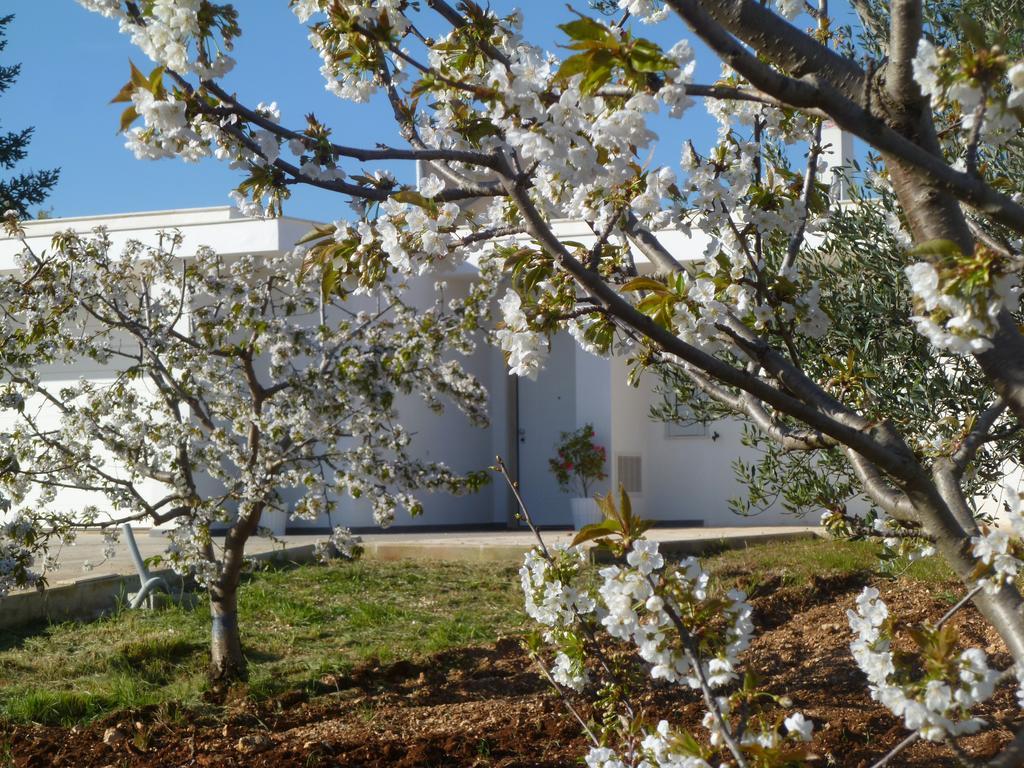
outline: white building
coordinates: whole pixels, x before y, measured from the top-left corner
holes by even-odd
[[[416,434],[415,445],[422,456],[442,460],[462,471],[487,467],[501,454],[517,473],[529,508],[539,523],[554,526],[571,524],[569,497],[561,492],[547,466],[561,433],[589,423],[595,427],[597,442],[607,447],[609,479],[597,489],[603,492],[624,482],[638,514],[657,520],[709,525],[732,525],[743,521],[728,510],[727,500],[743,491],[733,477],[730,462],[742,453],[739,422],[721,421],[704,428],[680,428],[651,419],[650,410],[662,397],[654,392],[655,380],[647,379],[636,389],[627,384],[624,358],[602,359],[581,350],[567,334],[555,336],[546,366],[535,382],[508,375],[500,350],[484,344],[466,365],[490,390],[492,425],[486,429],[473,428],[454,408],[439,416],[409,401],[401,409],[402,422]],[[184,236],[183,256],[202,244],[226,255],[267,255],[292,248],[314,223],[292,218],[246,219],[229,207],[223,207],[25,222],[27,241],[36,250],[48,249],[53,233],[71,228],[84,233],[104,226],[117,249],[129,239],[155,244],[159,232],[178,228]],[[505,527],[514,524],[512,498],[502,483],[495,482],[471,496],[425,495],[425,515],[415,519],[396,519],[396,525]],[[94,363],[85,361],[77,367],[47,370],[44,375],[54,384],[110,375]],[[665,243],[681,261],[702,258],[705,242],[699,235],[691,239],[674,233]],[[369,511],[359,502],[348,502],[333,522],[358,528],[373,526]],[[0,269],[11,270],[21,242],[7,237],[0,240]],[[469,266],[445,277],[450,289],[457,290],[473,279],[476,272]],[[585,243],[591,232],[568,222],[559,227],[562,236]],[[71,508],[95,501],[68,491],[60,499]],[[755,519],[759,523],[793,520],[780,514],[767,513]],[[294,528],[326,525],[326,521],[292,521]],[[427,301],[433,280],[415,288]]]
[[[683,428],[654,420],[649,411],[661,401],[654,377],[646,376],[637,389],[627,384],[624,358],[602,359],[581,350],[567,334],[555,336],[546,366],[535,382],[508,375],[500,350],[484,344],[466,366],[490,391],[491,427],[474,429],[454,408],[439,416],[409,400],[400,409],[404,425],[416,434],[414,444],[422,456],[444,461],[460,471],[486,468],[501,454],[516,474],[532,516],[542,525],[563,526],[571,524],[569,497],[561,492],[547,465],[561,434],[589,423],[595,427],[597,442],[607,448],[609,478],[598,489],[601,493],[622,483],[630,493],[635,512],[651,520],[709,526],[736,525],[748,520],[731,513],[727,499],[744,493],[730,467],[735,458],[753,455],[740,444],[741,422],[726,419],[703,427]],[[116,249],[130,238],[155,245],[158,232],[177,228],[184,236],[184,253],[205,245],[224,255],[267,255],[289,249],[312,228],[313,222],[291,218],[249,220],[230,207],[219,207],[25,222],[26,237],[33,248],[47,249],[54,233],[71,228],[84,233],[100,226],[106,228]],[[495,482],[471,496],[424,495],[425,514],[417,519],[396,518],[396,526],[514,526],[515,501],[502,482]],[[700,232],[688,237],[675,232],[660,234],[660,239],[679,261],[702,260],[707,240]],[[374,525],[367,506],[349,500],[331,522],[357,528]],[[832,128],[827,157],[833,167],[844,164],[852,152],[848,138]],[[77,369],[46,371],[53,382],[106,375],[93,364],[85,362]],[[585,244],[594,237],[590,229],[570,221],[558,225],[559,235]],[[13,269],[20,241],[0,237],[0,269]],[[445,277],[451,291],[465,288],[476,274],[469,265]],[[779,511],[770,510],[749,521],[761,524],[799,522]],[[424,302],[432,301],[433,278],[413,288]],[[290,529],[326,526],[326,522],[291,521]],[[70,491],[60,498],[72,507],[87,503]],[[635,254],[639,270],[649,267],[640,252]]]

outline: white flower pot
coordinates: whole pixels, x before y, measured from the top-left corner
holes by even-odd
[[[289,515],[286,511],[275,509],[265,509],[261,515],[259,525],[270,530],[274,536],[281,536],[285,535]]]
[[[596,500],[589,498],[572,498],[570,500],[572,515],[574,529],[579,530],[587,525],[602,522],[603,516],[598,507]]]

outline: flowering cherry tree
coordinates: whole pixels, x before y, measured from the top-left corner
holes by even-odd
[[[137,521],[168,526],[168,560],[179,573],[192,575],[209,592],[212,620],[211,677],[225,682],[246,676],[237,616],[237,590],[246,567],[245,548],[250,537],[270,534],[260,523],[272,509],[306,520],[332,514],[343,497],[367,499],[378,523],[387,526],[402,507],[414,516],[421,508],[415,492],[441,489],[458,493],[477,486],[482,474],[459,475],[443,464],[418,461],[397,415],[396,396],[421,396],[432,409],[453,402],[477,423],[485,421],[484,392],[448,353],[471,345],[466,315],[453,316],[441,306],[409,308],[385,285],[361,308],[338,293],[322,294],[320,269],[301,270],[301,252],[229,260],[203,248],[183,258],[181,235],[165,232],[157,248],[133,242],[117,253],[102,230],[91,237],[68,232],[56,235],[49,255],[24,251],[21,273],[0,285],[7,322],[2,369],[3,403],[14,417],[5,448],[3,488],[20,512],[8,539],[30,550],[41,527],[64,533],[97,528],[115,536],[121,523]],[[100,369],[86,380],[52,382],[45,366],[79,364],[89,359]],[[347,529],[336,526],[330,539],[341,553],[350,554],[354,542]],[[215,525],[227,526],[223,544],[211,534]],[[76,489],[74,507],[62,489]],[[96,502],[82,508],[82,491]]]
[[[545,335],[564,329],[593,354],[623,353],[748,422],[759,436],[813,469],[839,465],[876,508],[881,532],[943,559],[964,584],[964,596],[1002,637],[1016,665],[994,671],[980,650],[959,647],[942,621],[917,633],[925,674],[889,649],[898,621],[870,590],[851,612],[852,650],[876,698],[903,719],[913,738],[943,740],[984,726],[969,710],[1024,664],[1024,602],[1013,580],[1021,561],[1019,501],[1011,490],[1008,528],[987,527],[975,517],[974,493],[992,484],[1024,417],[1024,340],[1017,322],[1024,210],[1014,150],[1024,96],[1022,47],[968,16],[952,31],[948,9],[918,0],[853,1],[862,28],[856,32],[832,23],[826,0],[602,0],[561,26],[559,51],[544,50],[522,37],[522,14],[465,0],[291,0],[290,5],[309,32],[328,91],[354,103],[380,98],[390,105],[405,146],[349,147],[311,115],[304,125],[285,126],[275,105],[243,105],[225,84],[240,23],[234,8],[201,0],[79,0],[115,21],[156,64],[149,74],[136,70],[118,98],[128,105],[121,122],[130,147],[140,158],[219,156],[246,174],[233,195],[247,211],[275,213],[295,183],[333,191],[353,201],[357,216],[324,228],[309,255],[329,273],[374,291],[394,274],[416,274],[473,257],[498,296],[503,321],[496,336],[515,374],[531,376],[545,364]],[[579,552],[552,553],[527,561],[524,579],[530,610],[559,649],[553,677],[569,689],[585,686],[587,669],[570,638],[597,628],[634,643],[659,676],[701,689],[712,751],[704,754],[668,725],[650,728],[624,703],[619,738],[602,735],[587,758],[590,766],[781,765],[802,760],[790,747],[811,733],[799,712],[752,728],[728,694],[749,629],[742,597],[710,598],[699,564],[669,562],[619,524],[621,563],[605,572],[598,595],[575,584]],[[830,204],[820,177],[824,119],[861,139],[877,155],[872,174],[862,181],[861,206],[879,212],[888,235],[859,245],[896,254],[894,269],[851,274],[869,296],[902,284],[908,300],[884,306],[869,301],[841,327],[827,310],[850,222],[842,207]],[[875,350],[892,320],[916,332],[931,361],[924,375],[946,370],[940,390],[924,389],[915,425],[897,408],[902,386],[874,388],[856,355],[831,355],[835,347]],[[678,167],[650,165],[656,115],[681,118],[699,99],[720,126],[713,147],[681,142]],[[700,262],[683,263],[660,233],[698,229],[712,238]],[[700,39],[724,67],[714,83],[694,82],[694,54],[687,35]],[[414,188],[373,164],[401,159],[429,164]],[[587,244],[559,239],[554,221],[562,217],[586,222],[593,234]],[[1018,765],[1024,752],[1024,729],[990,764]],[[708,617],[715,641],[702,648],[684,615]],[[827,522],[834,530],[854,530],[860,523],[831,506]],[[662,25],[677,42],[661,46],[643,35],[647,24]]]

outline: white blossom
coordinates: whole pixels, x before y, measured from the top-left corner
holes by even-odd
[[[901,682],[891,644],[885,625],[889,613],[876,588],[866,587],[857,599],[857,611],[847,610],[849,625],[856,636],[850,647],[855,660],[868,679],[871,696],[903,719],[907,728],[919,732],[923,739],[939,742],[948,736],[973,733],[983,724],[978,718],[962,716],[973,706],[992,696],[998,673],[988,666],[984,652],[976,648],[965,649],[958,658],[955,676],[951,679],[936,677],[915,685]]]

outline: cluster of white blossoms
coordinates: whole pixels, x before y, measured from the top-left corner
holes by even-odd
[[[209,526],[277,510],[296,515],[329,515],[347,497],[367,504],[381,526],[390,523],[397,509],[420,512],[419,491],[440,490],[461,493],[482,481],[481,473],[458,474],[444,464],[416,459],[411,453],[411,435],[397,423],[396,393],[418,394],[432,408],[457,407],[476,423],[486,422],[486,391],[448,357],[460,335],[471,345],[471,329],[439,304],[410,307],[388,290],[380,291],[381,304],[354,305],[320,290],[321,271],[295,252],[264,258],[226,258],[200,247],[186,260],[177,255],[181,236],[164,233],[164,249],[131,243],[118,254],[103,232],[89,238],[65,232],[56,239],[53,270],[26,292],[15,275],[0,284],[6,308],[21,321],[7,328],[4,403],[55,396],[62,407],[56,424],[44,424],[34,409],[18,410],[19,427],[8,446],[21,468],[0,477],[4,490],[36,520],[55,520],[67,515],[52,492],[54,484],[100,489],[114,517],[169,516],[172,564],[204,581],[217,576],[206,550]],[[70,363],[89,357],[110,367],[110,379],[70,382],[55,393],[47,392],[37,373],[39,362]],[[342,553],[352,548],[346,531],[338,530],[331,540]],[[214,482],[200,485],[192,479],[201,473]],[[37,479],[50,489],[33,493]],[[34,268],[28,253],[23,268]]]
[[[618,7],[636,17],[643,23],[648,24],[657,23],[667,18],[669,11],[667,4],[658,0],[619,0]]]
[[[557,653],[549,675],[556,683],[579,692],[592,681],[586,667],[586,651],[579,635],[583,622],[605,629],[611,637],[635,644],[654,678],[684,682],[696,689],[719,689],[737,679],[738,656],[748,647],[752,633],[751,611],[742,594],[731,590],[723,601],[709,595],[709,577],[695,558],[686,558],[677,565],[667,564],[656,541],[637,540],[625,554],[625,564],[600,569],[602,582],[594,595],[584,585],[587,553],[581,546],[552,548],[547,554],[536,548],[526,555],[520,573],[527,614],[546,628],[543,638]],[[585,757],[586,765],[601,768],[708,768],[712,765],[665,722],[661,721],[653,732],[646,732],[641,742],[624,753],[607,746],[594,746]],[[749,719],[737,739],[743,749],[775,750],[811,739],[814,724],[800,713],[791,713],[782,721]],[[716,696],[703,721],[713,748],[724,748],[732,705],[728,696]],[[701,638],[700,651],[689,641],[699,632]]]
[[[559,651],[556,655],[554,665],[550,671],[551,677],[556,683],[565,687],[580,692],[590,683],[590,677],[586,669],[584,659],[579,655],[575,654],[571,655],[564,651]]]
[[[133,44],[142,50],[154,63],[182,74],[194,73],[205,78],[222,76],[232,69],[235,62],[225,51],[219,51],[212,61],[200,55],[201,43],[199,39],[203,32],[200,23],[200,16],[204,3],[200,0],[154,0],[144,5],[144,16],[141,20],[130,15],[120,0],[77,0],[86,9],[119,20],[121,31],[130,36]],[[230,51],[230,40],[226,40],[224,47]]]
[[[813,734],[813,722],[798,711],[784,718],[779,728],[767,723],[750,721],[739,740],[740,747],[754,748],[759,751],[777,750],[781,747],[792,746],[798,743],[811,741]],[[732,712],[732,705],[727,697],[716,697],[716,705],[721,716],[711,711],[705,712],[702,725],[710,731],[709,741],[714,746],[720,748],[726,746],[724,726],[726,719]]]
[[[1007,99],[1006,105],[1007,109],[1017,109],[1024,106],[1024,62],[1013,65],[1007,72],[1007,76],[1011,89]]]
[[[586,768],[713,768],[714,764],[709,762],[699,755],[693,754],[683,745],[680,734],[673,730],[667,720],[660,720],[654,732],[646,732],[635,755],[622,755],[609,747],[597,746],[591,748],[585,757]]]
[[[325,561],[333,557],[340,557],[351,560],[359,556],[362,549],[361,545],[362,541],[361,537],[353,534],[350,528],[343,526],[334,526],[328,539],[317,541],[314,546],[318,560]]]
[[[994,47],[984,66],[962,52],[937,50],[927,39],[921,39],[912,65],[915,79],[934,109],[947,111],[958,124],[958,130],[950,135],[963,137],[960,145],[947,149],[958,154],[954,166],[960,170],[970,170],[969,163],[977,163],[977,146],[998,147],[1019,133],[1020,121],[1014,110],[1024,102],[1024,63],[1005,68],[1005,57],[998,56]],[[995,317],[1004,309],[1016,311],[1020,303],[1019,264],[988,270],[984,280],[963,279],[963,274],[947,274],[943,268],[927,262],[918,262],[905,269],[919,312],[912,318],[918,329],[937,349],[960,355],[977,354],[991,347],[990,338],[995,330]]]
[[[900,521],[881,513],[873,522],[873,528],[877,533],[882,535],[882,541],[885,547],[913,562],[922,559],[933,556],[936,552],[934,545],[927,540],[904,536],[895,536],[891,534],[907,533],[907,526]]]
[[[311,28],[308,38],[314,50],[318,51],[322,60],[321,73],[325,80],[325,90],[342,99],[358,103],[365,103],[384,85],[381,78],[352,63],[347,53],[351,44],[361,38],[360,30],[381,29],[394,39],[401,39],[412,27],[403,10],[406,0],[369,0],[329,3],[324,0],[293,0],[292,9],[301,22],[305,23],[330,6],[334,18],[345,20],[336,26],[328,24],[314,24]]]
[[[918,732],[925,740],[940,741],[947,737],[976,732],[984,723],[980,719],[970,716],[971,707],[986,700],[992,695],[999,673],[989,667],[985,653],[979,648],[963,650],[957,658],[949,658],[938,672],[933,664],[924,678],[911,683],[905,682],[909,670],[897,669],[898,661],[891,648],[891,631],[888,626],[889,612],[877,589],[868,587],[857,597],[857,611],[847,610],[849,625],[856,636],[850,647],[857,664],[868,678],[872,697],[902,719],[907,728]]]
[[[361,241],[378,242],[392,267],[401,275],[424,274],[442,263],[449,267],[453,261],[450,257],[453,243],[457,240],[456,227],[461,211],[455,203],[447,203],[429,209],[425,206],[402,203],[390,197],[381,207],[381,215],[371,224],[362,221],[359,226]],[[435,175],[426,179],[426,187],[420,187],[424,197],[431,198],[443,189]]]
[[[997,275],[984,290],[975,290],[962,294],[945,288],[939,269],[929,262],[918,262],[905,268],[912,294],[922,310],[911,318],[919,331],[938,349],[961,355],[980,353],[991,347],[990,337],[994,334],[996,317],[1002,309],[1016,311],[1020,301],[1020,283],[1018,275],[1013,272]]]
[[[133,43],[149,56],[153,62],[183,73],[190,70],[189,43],[199,32],[198,14],[202,0],[155,0],[151,5],[151,12],[146,24],[122,22],[122,29],[130,32]]]
[[[921,89],[923,95],[936,101],[940,101],[944,96],[944,91],[939,82],[939,70],[940,64],[936,48],[927,39],[923,39],[918,42],[917,52],[912,62],[914,78]]]
[[[502,350],[507,355],[509,373],[535,380],[546,356],[545,343],[539,334],[530,328],[528,319],[522,308],[522,300],[515,290],[509,288],[499,303],[503,319],[504,327],[495,332],[495,336]]]
[[[673,320],[677,334],[686,342],[711,353],[732,349],[732,339],[717,327],[729,316],[738,317],[759,331],[788,329],[811,338],[821,338],[831,325],[828,316],[820,307],[820,287],[816,282],[804,280],[794,264],[775,273],[754,243],[785,242],[801,231],[811,231],[821,226],[821,222],[810,217],[805,202],[788,186],[785,176],[770,169],[759,173],[761,146],[734,133],[737,122],[766,129],[775,112],[760,105],[719,106],[713,113],[719,122],[719,144],[703,157],[690,146],[683,148],[681,163],[687,178],[678,185],[690,209],[685,232],[693,227],[711,235],[704,253],[703,270],[687,283],[687,293],[676,305]],[[787,143],[809,139],[814,125],[803,118],[775,127],[780,138]],[[762,205],[749,205],[752,194],[761,197]]]
[[[582,573],[588,561],[586,551],[580,546],[570,547],[558,544],[546,556],[536,548],[524,555],[524,563],[519,572],[527,615],[545,627],[544,640],[556,650],[555,660],[550,672],[552,679],[559,684],[580,692],[590,681],[580,643],[575,641],[575,633],[581,620],[597,610],[597,603],[587,589],[580,584]]]
[[[919,41],[916,55],[912,61],[914,77],[925,97],[930,99],[934,108],[954,107],[962,116],[960,126],[965,137],[976,134],[989,145],[998,146],[1012,139],[1020,127],[1020,121],[1012,110],[1022,97],[1018,95],[1016,83],[1024,73],[1011,68],[1006,74],[1011,86],[1010,99],[1004,99],[996,88],[964,72],[957,71],[955,57],[949,57],[949,62],[945,65],[939,51],[925,38]]]
[[[972,538],[972,553],[987,567],[986,572],[979,580],[987,592],[994,594],[1008,581],[1013,581],[1024,568],[1024,562],[1021,558],[1024,552],[1021,542],[1024,537],[1024,506],[1019,489],[1007,483],[1004,487],[1005,508],[1006,514],[1003,522],[1008,523],[1008,528],[1003,525],[984,528],[981,535]]]
[[[580,546],[571,547],[557,545],[551,549],[550,559],[535,549],[525,554],[523,566],[518,570],[525,599],[525,608],[528,616],[546,627],[572,627],[580,616],[592,613],[596,607],[596,602],[579,584],[581,573],[588,561],[586,551]]]
[[[600,620],[610,635],[633,642],[644,660],[651,664],[651,677],[672,682],[684,682],[692,688],[700,688],[704,682],[712,688],[721,687],[737,678],[738,655],[748,648],[752,633],[751,608],[742,592],[730,589],[721,605],[709,606],[708,584],[709,577],[696,558],[686,558],[676,567],[666,570],[663,556],[658,551],[658,542],[637,541],[627,556],[628,567],[611,566],[601,571],[603,582],[599,590],[607,614]],[[702,658],[696,658],[687,646],[687,638],[680,637],[679,622],[685,625],[710,607],[723,625]],[[696,628],[687,626],[686,632]]]
[[[806,6],[803,0],[776,0],[775,5],[777,10],[780,15],[789,20],[793,20],[802,13],[805,12]]]
[[[181,153],[184,145],[190,144],[199,137],[191,128],[186,117],[185,103],[172,97],[158,99],[150,90],[138,88],[133,91],[131,98],[133,106],[144,122],[144,127],[136,127],[129,130],[126,135],[126,146],[133,151],[137,159],[157,159],[175,157]]]
[[[36,539],[37,527],[35,523],[25,516],[16,514],[0,525],[0,597],[6,596],[11,589],[33,587],[40,583],[41,575],[35,570],[36,558],[33,549],[29,544]]]
[[[699,754],[695,754],[686,746],[681,734],[672,729],[668,721],[661,720],[654,731],[645,732],[638,749],[631,755],[623,755],[611,748],[602,746],[592,747],[585,757],[586,768],[713,768],[729,763],[710,762]],[[785,746],[791,746],[811,740],[813,725],[802,714],[797,713],[786,718],[782,727],[785,731],[773,728],[763,730],[752,728],[743,734],[740,747],[755,746],[762,755],[769,750],[777,750]],[[718,726],[710,726],[712,730],[711,742],[715,746],[723,746],[719,731],[713,730]]]
[[[931,540],[922,534],[920,528],[882,513],[863,516],[847,514],[844,508],[825,510],[820,516],[820,523],[830,535],[837,538],[852,539],[880,537],[884,546],[891,555],[905,558],[911,562],[936,555],[936,550]]]

